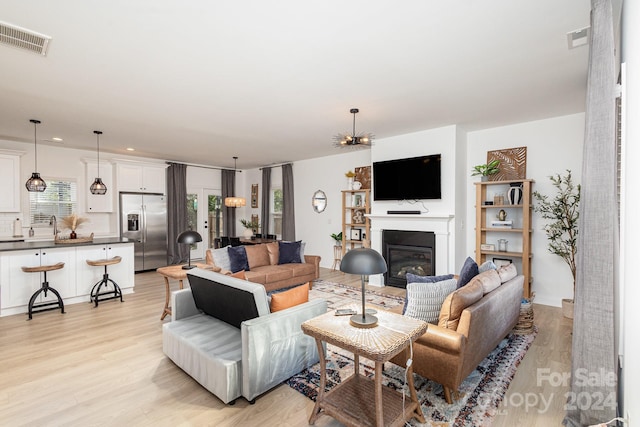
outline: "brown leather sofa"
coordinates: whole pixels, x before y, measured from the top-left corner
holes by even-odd
[[[441,310],[439,325],[428,324],[427,332],[413,344],[413,372],[443,385],[446,402],[453,403],[451,392],[457,397],[459,385],[515,326],[518,320],[523,290],[524,276],[520,275],[505,282],[470,305],[463,309],[457,322],[443,322],[443,314]],[[403,352],[390,361],[402,367],[406,366],[406,357]],[[465,292],[470,293],[479,284],[473,280],[457,292],[471,285]]]
[[[304,263],[278,264],[279,254],[279,249],[278,242],[264,244],[250,245],[245,246],[249,266],[249,270],[245,272],[246,280],[264,285],[267,292],[309,282],[312,287],[312,281],[318,278],[320,273],[319,268],[321,257],[314,255],[304,255]],[[206,263],[215,265],[211,252],[207,249],[206,258]],[[222,270],[223,275],[229,272]]]

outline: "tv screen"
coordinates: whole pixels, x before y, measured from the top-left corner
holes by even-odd
[[[441,199],[441,154],[377,162],[373,162],[373,200],[406,200],[429,199]]]

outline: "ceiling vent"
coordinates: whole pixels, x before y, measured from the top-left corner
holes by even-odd
[[[44,56],[47,52],[47,48],[51,39],[51,37],[29,30],[10,24],[0,21],[0,43],[12,46],[21,49],[40,54]]]
[[[567,33],[568,48],[571,49],[588,44],[589,40],[588,38],[589,34],[590,27],[587,27],[580,29]]]

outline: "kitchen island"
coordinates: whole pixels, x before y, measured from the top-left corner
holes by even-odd
[[[49,272],[47,278],[49,284],[59,292],[64,301],[65,305],[83,302],[89,304],[91,288],[103,277],[104,269],[87,265],[86,260],[95,260],[120,256],[123,261],[108,268],[109,275],[122,289],[123,294],[134,293],[134,252],[133,243],[119,237],[97,238],[89,242],[57,244],[53,239],[36,241],[0,243],[0,316],[27,313],[27,305],[32,294],[42,286],[43,274],[26,273],[22,271],[22,266],[31,267],[65,262],[64,268]],[[50,292],[47,297],[40,296],[37,302],[45,302],[56,299]]]

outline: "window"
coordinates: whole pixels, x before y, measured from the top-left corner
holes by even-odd
[[[283,193],[282,189],[278,188],[273,188],[271,196],[271,215],[270,234],[282,235],[282,221],[283,199]]]
[[[75,212],[77,203],[77,197],[76,182],[67,180],[44,179],[48,186],[44,192],[29,192],[30,204],[30,221],[33,226],[48,226],[51,218],[54,214],[57,218],[62,218],[70,215]]]

